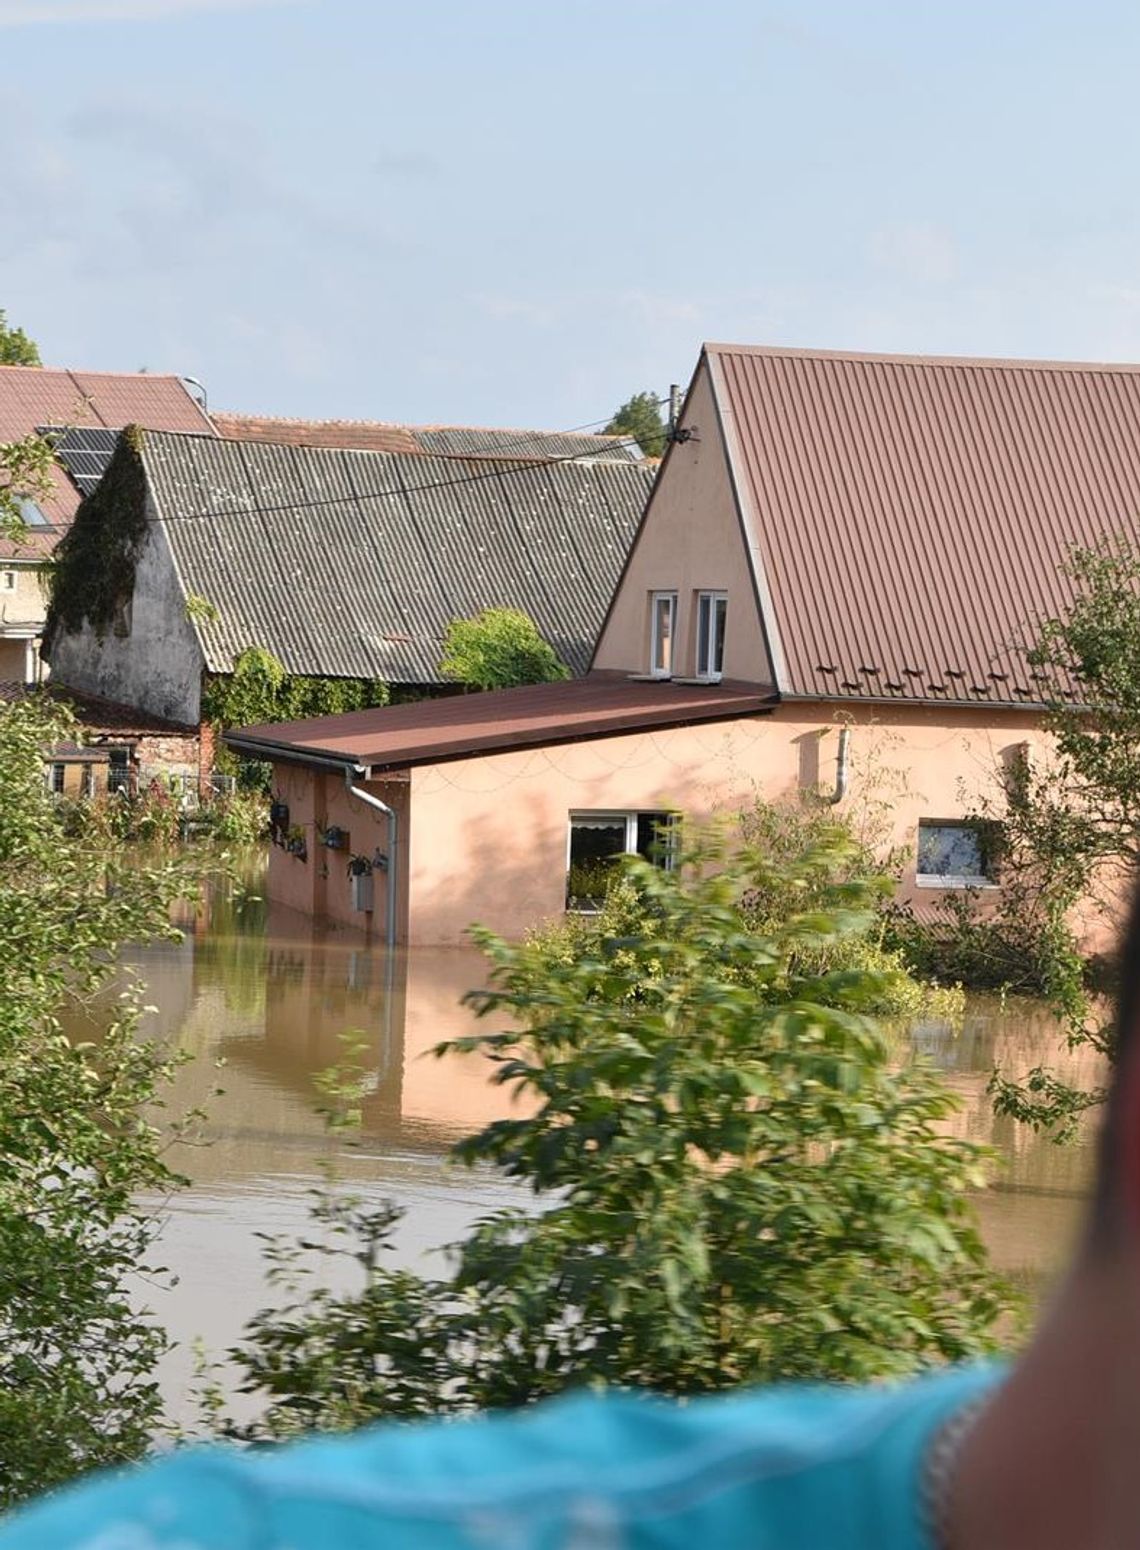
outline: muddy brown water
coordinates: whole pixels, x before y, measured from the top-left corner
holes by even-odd
[[[193,1057],[179,1071],[169,1107],[175,1115],[200,1106],[206,1113],[199,1144],[174,1148],[170,1161],[191,1179],[190,1187],[157,1206],[164,1220],[157,1257],[169,1272],[143,1288],[145,1299],[178,1343],[161,1375],[171,1413],[190,1421],[194,1341],[219,1354],[237,1339],[248,1316],[271,1300],[264,1280],[263,1234],[295,1234],[305,1229],[307,1208],[329,1157],[362,1193],[393,1198],[406,1212],[397,1237],[396,1261],[426,1269],[442,1269],[441,1252],[477,1215],[520,1199],[517,1191],[490,1174],[454,1168],[444,1158],[451,1141],[509,1110],[508,1096],[487,1082],[488,1063],[479,1056],[431,1058],[431,1046],[475,1026],[461,995],[484,982],[484,961],[474,949],[415,950],[399,960],[391,987],[383,948],[268,906],[255,888],[213,887],[198,911],[181,918],[182,940],[132,951],[125,960],[146,981],[147,1029]],[[975,1202],[992,1258],[1041,1297],[1064,1260],[1080,1220],[1091,1169],[1090,1135],[1063,1149],[993,1115],[984,1087],[995,1063],[1021,1072],[1057,1054],[1056,1028],[1043,1007],[973,997],[962,1029],[924,1022],[899,1035],[902,1052],[914,1051],[936,1064],[961,1098],[955,1133],[991,1144],[1001,1156],[993,1183]],[[314,1076],[342,1059],[344,1030],[360,1030],[370,1075],[359,1142],[349,1149],[330,1142],[318,1111]],[[1093,1061],[1068,1058],[1065,1069],[1089,1082],[1097,1075]]]

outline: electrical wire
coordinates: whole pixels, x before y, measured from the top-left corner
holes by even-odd
[[[400,498],[499,479],[576,462],[588,457],[588,453],[576,453],[543,460],[514,461],[506,468],[499,466],[477,474],[469,474],[453,479],[436,481],[386,490],[363,492],[317,499],[282,502],[272,505],[251,505],[216,508],[147,518],[148,523],[163,525],[236,516],[253,517],[326,508],[331,506],[356,504],[396,497]],[[637,445],[637,437],[630,436],[622,440],[621,446]],[[426,454],[416,453],[405,456],[421,458]],[[196,441],[204,441],[213,446],[207,438],[195,437]],[[381,453],[382,458],[400,455]],[[358,449],[315,449],[349,451]],[[630,463],[619,465],[633,467],[638,465]]]

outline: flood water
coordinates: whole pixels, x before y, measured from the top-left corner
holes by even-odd
[[[134,951],[126,959],[147,981],[148,1030],[193,1057],[179,1071],[169,1111],[205,1110],[199,1144],[175,1147],[169,1160],[193,1182],[162,1206],[164,1225],[157,1257],[172,1273],[147,1286],[146,1299],[178,1344],[162,1375],[169,1408],[183,1422],[191,1419],[192,1343],[199,1338],[217,1355],[237,1339],[248,1316],[268,1302],[259,1233],[297,1234],[305,1229],[307,1206],[329,1158],[364,1193],[392,1198],[406,1209],[395,1256],[404,1264],[443,1269],[439,1251],[481,1213],[520,1197],[494,1175],[450,1167],[443,1156],[455,1138],[508,1111],[509,1098],[487,1082],[488,1063],[476,1055],[435,1060],[428,1053],[437,1042],[473,1029],[473,1016],[460,1005],[463,992],[484,983],[484,961],[474,949],[415,950],[397,964],[390,995],[383,946],[369,947],[349,932],[315,929],[308,919],[270,908],[255,888],[213,887],[197,913],[185,915],[181,940]],[[974,999],[961,1030],[925,1023],[899,1036],[904,1054],[911,1048],[938,1066],[963,1100],[953,1130],[996,1147],[1002,1160],[992,1185],[976,1202],[992,1258],[1040,1296],[1063,1261],[1079,1221],[1092,1163],[1088,1138],[1063,1149],[992,1115],[985,1082],[995,1063],[1019,1072],[1057,1056],[1056,1032],[1045,1010],[1030,1004]],[[360,1138],[351,1148],[328,1140],[313,1077],[343,1059],[343,1031],[358,1030],[365,1038],[369,1083]],[[1091,1083],[1097,1067],[1068,1058],[1068,1072]]]

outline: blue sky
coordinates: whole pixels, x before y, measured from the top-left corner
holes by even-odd
[[[1136,108],[1140,7],[1011,0],[803,0],[778,6],[738,0],[204,0],[0,0],[0,153],[6,200],[0,231],[0,305],[37,339],[49,364],[181,371],[204,380],[213,406],[279,414],[564,427],[600,419],[633,391],[688,379],[702,339],[934,353],[1140,359],[1140,113]]]

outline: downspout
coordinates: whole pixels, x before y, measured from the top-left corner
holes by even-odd
[[[346,790],[350,796],[354,797],[384,814],[387,818],[388,838],[387,883],[387,928],[388,972],[390,977],[393,971],[396,940],[397,854],[398,832],[398,819],[395,811],[378,797],[353,783],[353,775],[363,775],[363,769],[346,766],[344,772]]]
[[[836,760],[836,774],[834,790],[827,799],[830,805],[836,805],[842,801],[847,792],[849,776],[849,761],[850,727],[844,726],[839,729],[839,739]]]

